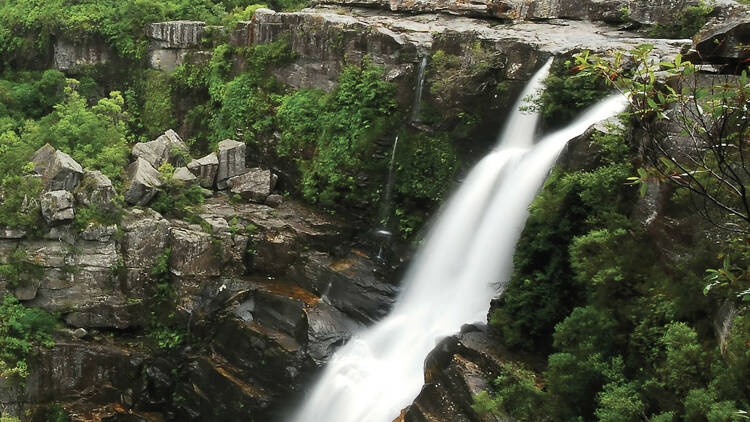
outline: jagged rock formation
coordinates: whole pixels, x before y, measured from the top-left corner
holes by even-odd
[[[256,421],[278,410],[289,396],[357,329],[385,313],[396,289],[378,277],[368,256],[347,244],[352,232],[347,225],[293,201],[272,200],[276,209],[260,203],[230,200],[229,193],[216,193],[203,204],[199,224],[165,217],[148,208],[126,208],[121,220],[113,226],[92,222],[81,230],[70,223],[76,208],[97,204],[103,209],[116,206],[116,194],[110,180],[100,173],[81,169],[71,158],[46,145],[35,154],[35,161],[48,187],[58,182],[71,190],[46,190],[41,197],[42,212],[52,226],[41,238],[28,238],[25,232],[5,230],[0,238],[0,264],[19,249],[35,270],[16,285],[0,276],[0,293],[11,293],[29,305],[59,313],[68,328],[57,331],[52,349],[41,348],[23,389],[0,381],[0,406],[11,414],[34,413],[40,404],[62,402],[74,421],[116,418],[138,408],[139,420],[180,419],[228,420],[246,417],[249,409]],[[144,205],[161,188],[161,176],[148,160],[170,162],[173,149],[162,138],[180,139],[171,131],[151,143],[136,145],[125,191],[126,200]],[[244,168],[244,144],[226,140],[207,165],[230,181],[248,174],[248,180],[229,184],[257,202],[266,201],[277,179],[269,170]],[[186,347],[167,353],[144,347],[142,332],[153,324],[150,315],[164,305],[155,298],[166,276],[174,292],[174,316],[185,331]],[[183,166],[177,179],[198,179]],[[100,334],[102,330],[122,330],[115,339]],[[159,265],[166,265],[166,275],[154,271]]]
[[[20,414],[40,404],[61,401],[75,420],[161,420],[234,420],[247,417],[247,409],[259,421],[278,410],[354,331],[385,315],[397,289],[383,278],[372,258],[351,243],[353,227],[272,192],[277,178],[269,169],[247,169],[246,144],[230,140],[221,141],[218,151],[190,161],[186,147],[177,134],[170,130],[156,140],[136,145],[122,193],[128,203],[145,207],[164,186],[158,168],[167,161],[177,168],[172,179],[230,192],[211,192],[200,213],[201,224],[166,217],[148,208],[127,208],[119,225],[92,224],[78,231],[70,223],[78,207],[113,207],[117,195],[111,181],[99,172],[82,169],[72,158],[48,145],[39,150],[32,160],[46,190],[40,204],[49,226],[41,238],[31,239],[26,231],[0,228],[0,264],[17,249],[23,250],[39,271],[28,284],[13,287],[0,278],[0,292],[11,292],[26,303],[60,313],[68,328],[57,331],[53,349],[41,349],[23,391],[0,383],[0,405]],[[550,56],[586,49],[602,52],[611,49],[626,50],[646,41],[637,35],[601,23],[624,21],[621,9],[628,6],[631,20],[643,23],[661,23],[690,2],[632,2],[627,0],[572,2],[327,0],[332,5],[283,14],[260,8],[251,22],[242,22],[229,38],[234,46],[250,46],[287,38],[297,57],[293,63],[273,71],[278,79],[294,87],[332,90],[344,64],[358,63],[366,54],[386,69],[386,77],[400,85],[400,103],[411,103],[414,77],[421,57],[442,50],[461,56],[465,63],[477,62],[472,46],[479,45],[490,68],[482,78],[455,86],[453,97],[434,101],[500,104],[480,108],[496,130],[497,118],[509,102],[496,100],[497,92],[486,89],[489,76],[508,83],[507,97],[512,98],[534,69]],[[485,329],[475,326],[442,343],[427,361],[427,384],[415,402],[403,415],[404,421],[485,421],[470,409],[471,394],[487,388],[487,382],[502,361],[502,351],[492,349]],[[145,33],[152,43],[149,55],[151,67],[168,71],[189,60],[206,59],[203,48],[211,42],[208,32],[224,30],[190,20],[150,24]],[[188,346],[167,354],[145,348],[138,333],[148,325],[159,281],[153,270],[168,249],[168,277],[175,290],[176,318],[187,330]],[[734,46],[748,42],[746,8],[722,8],[720,15],[700,34],[696,49],[705,58],[721,64],[748,58]],[[96,42],[74,43],[58,38],[53,58],[58,69],[71,70],[81,65],[107,63],[111,53]],[[690,49],[689,40],[648,40],[664,60]],[[505,23],[505,20],[568,19],[563,21]],[[102,334],[101,330],[124,330],[114,339]],[[257,203],[234,202],[233,192]],[[727,331],[724,318],[716,328]],[[576,157],[592,157],[588,149]]]

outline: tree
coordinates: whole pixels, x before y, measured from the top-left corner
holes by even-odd
[[[750,141],[750,119],[748,115],[748,102],[750,98],[750,82],[744,69],[739,75],[710,76],[700,73],[696,66],[678,54],[672,62],[658,61],[652,57],[653,45],[642,45],[626,53],[617,53],[609,60],[584,53],[576,57],[578,71],[583,75],[598,74],[606,78],[614,87],[627,96],[632,107],[631,115],[646,136],[645,155],[650,167],[640,169],[632,181],[641,184],[643,190],[649,181],[667,181],[690,192],[697,212],[713,224],[735,232],[750,233]],[[632,59],[632,67],[624,68],[625,58]]]

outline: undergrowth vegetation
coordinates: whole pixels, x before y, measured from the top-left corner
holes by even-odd
[[[22,382],[29,372],[29,358],[37,354],[36,347],[52,347],[53,343],[51,335],[56,323],[56,318],[47,312],[37,308],[28,308],[20,303],[13,295],[4,295],[0,304],[0,379],[4,378],[16,382]]]

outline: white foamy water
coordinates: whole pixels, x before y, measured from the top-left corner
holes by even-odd
[[[590,125],[624,110],[625,100],[618,96],[604,100],[585,113],[569,126],[544,138],[534,146],[534,133],[538,119],[536,113],[515,111],[508,123],[498,147],[476,165],[442,211],[404,277],[403,288],[389,316],[355,336],[332,357],[318,382],[293,420],[297,422],[391,422],[418,394],[423,384],[423,360],[441,338],[456,333],[463,324],[484,320],[491,299],[497,292],[497,283],[507,279],[511,269],[513,252],[528,214],[527,209],[567,141],[583,133]],[[548,62],[530,82],[521,97],[525,97],[539,88],[549,69]]]

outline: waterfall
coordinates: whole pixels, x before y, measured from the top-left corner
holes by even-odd
[[[414,102],[412,109],[412,113],[410,121],[411,123],[415,123],[420,121],[421,104],[421,100],[424,82],[425,72],[427,64],[427,57],[423,56],[419,66],[418,70]]]
[[[491,298],[497,293],[497,283],[507,279],[511,269],[513,252],[527,216],[527,209],[561,150],[569,140],[581,134],[591,125],[624,110],[625,100],[618,96],[603,100],[564,129],[550,135],[533,145],[533,135],[538,116],[534,113],[523,113],[516,109],[508,123],[499,145],[476,165],[442,211],[404,277],[402,290],[389,316],[354,337],[334,355],[305,403],[294,418],[295,422],[329,421],[334,422],[391,422],[418,394],[423,383],[423,360],[441,338],[458,332],[462,324],[484,320]],[[549,67],[547,63],[529,83],[521,98],[538,89]]]

